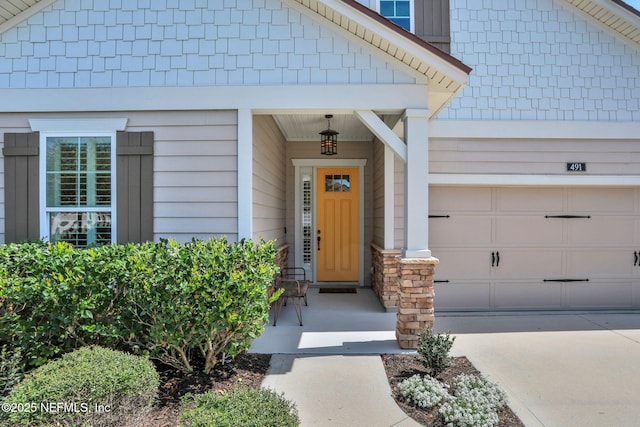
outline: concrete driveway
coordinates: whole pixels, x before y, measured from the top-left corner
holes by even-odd
[[[457,337],[452,350],[452,355],[464,355],[485,375],[498,383],[509,395],[511,407],[527,426],[563,427],[572,426],[632,427],[640,425],[640,313],[572,313],[568,314],[538,313],[537,314],[437,316],[436,331],[450,331]]]

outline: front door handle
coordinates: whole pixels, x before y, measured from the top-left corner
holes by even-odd
[[[320,251],[320,247],[321,237],[319,236],[317,236],[317,250]]]

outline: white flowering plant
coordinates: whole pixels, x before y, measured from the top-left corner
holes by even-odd
[[[429,409],[441,403],[450,399],[451,397],[445,385],[435,378],[428,376],[414,375],[398,384],[397,388],[401,396],[411,403],[421,408]]]
[[[455,397],[449,402],[444,403],[440,408],[439,411],[444,417],[448,427],[491,427],[497,425],[499,421],[497,410],[506,405],[507,401],[506,393],[500,389],[498,385],[481,376],[475,375],[468,375],[462,374],[456,378],[455,385]]]

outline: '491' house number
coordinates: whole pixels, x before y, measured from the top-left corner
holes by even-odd
[[[586,172],[586,163],[573,162],[569,162],[565,165],[567,165],[567,171],[570,172]]]

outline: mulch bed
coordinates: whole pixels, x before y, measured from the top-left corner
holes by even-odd
[[[160,376],[159,401],[153,410],[138,427],[175,427],[178,423],[178,417],[180,409],[180,398],[188,393],[200,394],[212,389],[223,393],[235,386],[259,387],[269,367],[271,354],[242,354],[223,365],[219,363],[210,375],[203,374],[201,366],[196,367],[193,373],[184,374],[174,368],[157,363],[156,366]]]
[[[203,374],[200,366],[190,374],[184,374],[173,368],[160,364],[156,364],[161,380],[158,403],[153,410],[137,427],[175,427],[178,423],[178,417],[180,409],[180,398],[188,393],[203,393],[209,390],[216,390],[222,393],[236,386],[259,387],[268,370],[271,358],[271,354],[243,354],[223,365],[219,363],[210,375]],[[383,355],[382,359],[395,400],[405,413],[423,426],[432,427],[445,427],[444,419],[436,410],[425,410],[405,403],[397,391],[397,383],[416,374],[426,374],[426,370],[416,354],[394,354],[392,355]],[[451,386],[458,374],[481,374],[465,357],[453,358],[452,365],[443,373],[438,378]],[[524,427],[524,425],[509,407],[505,407],[498,413],[501,427]]]
[[[447,426],[443,418],[436,409],[426,410],[404,402],[397,390],[398,383],[416,374],[425,375],[427,372],[418,355],[414,354],[395,354],[381,356],[392,389],[393,397],[406,414],[424,426],[433,427],[442,427]],[[456,377],[461,374],[479,375],[480,373],[467,358],[463,357],[453,358],[451,366],[441,374],[437,378],[452,387]],[[499,426],[508,427],[524,427],[524,425],[507,405],[499,411]]]

